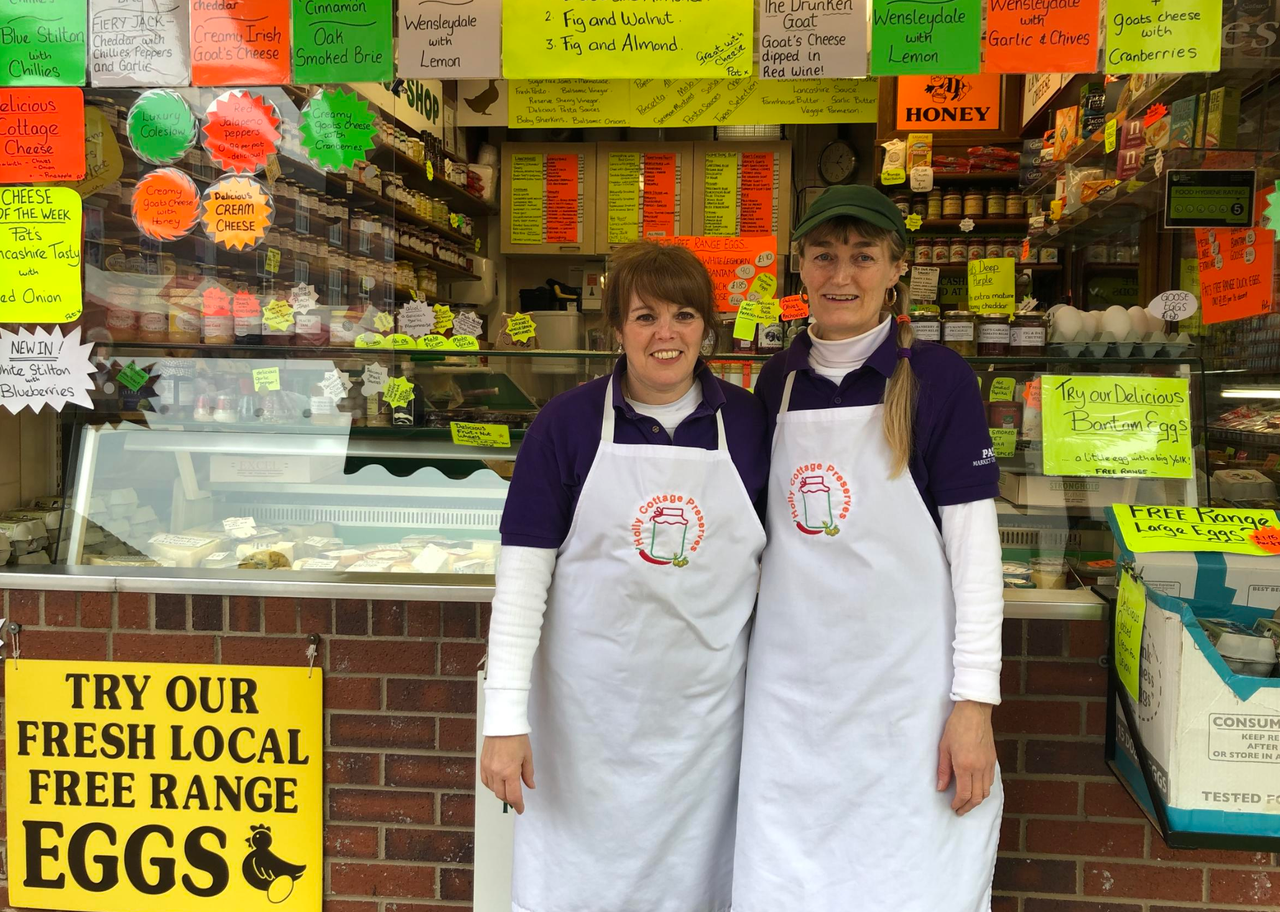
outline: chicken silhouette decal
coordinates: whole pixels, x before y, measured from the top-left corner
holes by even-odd
[[[280,858],[270,850],[272,839],[269,825],[253,825],[251,829],[251,836],[245,840],[253,849],[245,858],[242,865],[243,876],[250,886],[265,891],[271,903],[281,903],[291,895],[294,883],[304,872],[305,865],[292,864]]]

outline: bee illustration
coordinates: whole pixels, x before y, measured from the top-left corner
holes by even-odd
[[[929,81],[929,85],[926,91],[935,102],[939,104],[958,102],[967,96],[971,88],[970,83],[962,77],[954,76],[932,76]]]

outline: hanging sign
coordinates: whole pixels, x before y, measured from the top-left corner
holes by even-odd
[[[1040,0],[989,0],[983,54],[983,70],[992,73],[1032,73],[1050,65],[1057,71],[1064,73],[1095,73],[1098,67],[1099,39],[1099,0],[1060,0],[1054,3],[1045,3]]]
[[[711,276],[717,309],[722,312],[734,312],[746,300],[752,282],[765,273],[770,276],[775,289],[777,282],[776,236],[738,237],[679,236],[671,239],[658,239],[660,243],[673,244],[689,249],[703,264]]]
[[[1164,227],[1171,228],[1209,227],[1218,228],[1239,228],[1252,226],[1254,222],[1254,203],[1256,174],[1255,170],[1169,170],[1166,181],[1165,218]]]
[[[1200,287],[1200,299],[1203,323],[1210,324],[1270,313],[1274,306],[1274,278],[1275,232],[1257,226],[1250,228],[1228,229],[1199,228],[1195,233]],[[1254,209],[1258,214],[1264,210],[1266,189],[1258,193]]]
[[[76,191],[63,187],[0,186],[0,323],[66,323],[76,320],[82,312],[81,261],[82,202]]]
[[[0,183],[77,181],[86,177],[84,93],[78,88],[0,89]]]
[[[997,313],[1013,314],[1015,305],[1015,262],[1012,257],[969,260],[967,272],[968,278],[969,310],[975,313]]]
[[[1158,552],[1222,552],[1261,556],[1276,553],[1256,543],[1255,532],[1280,530],[1280,517],[1275,510],[1259,509],[1224,509],[1207,507],[1146,506],[1115,503],[1112,507],[1115,523],[1126,550],[1135,554]]]
[[[1105,21],[1105,72],[1109,74],[1154,73],[1217,72],[1220,68],[1222,20],[1222,4],[1215,0],[1107,0]]]
[[[394,78],[393,38],[394,15],[391,0],[357,0],[350,2],[321,2],[317,0],[293,0],[293,82],[304,85],[343,82],[388,82]]]
[[[275,105],[263,97],[244,90],[234,90],[221,95],[207,108],[203,144],[214,164],[222,170],[237,173],[255,173],[265,168],[269,156],[275,154],[282,136],[279,130],[281,119]]]
[[[489,78],[501,76],[501,0],[401,0],[398,9],[399,22],[397,75],[443,79]]]
[[[43,327],[37,327],[34,333],[21,327],[16,334],[0,328],[0,403],[11,415],[27,407],[38,414],[46,404],[58,413],[69,402],[91,409],[94,405],[88,394],[94,387],[93,376],[97,370],[90,360],[93,342],[81,343],[81,328],[76,326],[64,337],[60,326],[47,333]]]
[[[319,91],[301,112],[299,127],[302,145],[311,161],[324,170],[337,171],[353,167],[373,151],[376,134],[376,115],[372,108],[356,94],[340,88],[333,88]]]
[[[1198,301],[1195,294],[1189,291],[1181,290],[1170,290],[1162,293],[1153,298],[1146,309],[1149,314],[1159,320],[1171,322],[1178,322],[1195,313],[1198,308]]]
[[[134,187],[131,203],[132,217],[139,230],[146,236],[162,242],[176,240],[190,233],[199,218],[200,194],[194,182],[185,173],[173,168],[160,168],[145,174]]]
[[[1194,467],[1192,444],[1189,385],[1186,379],[1131,376],[1043,376],[1041,387],[1045,475],[1192,478]]]
[[[1144,585],[1135,579],[1127,569],[1121,575],[1117,600],[1113,634],[1115,646],[1116,670],[1123,686],[1134,701],[1140,700],[1140,685],[1141,649],[1146,607],[1146,595]]]
[[[997,74],[976,74],[963,76],[904,76],[897,80],[896,121],[899,130],[998,130],[1001,122],[1002,78]]]
[[[95,86],[184,86],[190,83],[189,41],[189,3],[176,0],[89,0],[90,28],[89,61],[89,81]]]
[[[0,59],[0,86],[84,86],[86,73],[86,33],[87,5],[84,0],[6,0],[0,10],[0,46],[6,51]]]
[[[251,177],[225,176],[209,186],[203,195],[201,218],[205,232],[218,245],[229,250],[252,249],[264,240],[267,231],[273,223],[275,214],[273,202],[265,186]]]
[[[873,75],[891,75],[976,74],[980,70],[982,1],[976,0],[873,0],[871,71]]]
[[[321,668],[43,660],[24,657],[5,661],[5,753],[7,812],[16,829],[30,836],[7,850],[13,877],[11,902],[28,907],[86,910],[241,909],[266,908],[319,909],[323,892],[324,866],[321,833],[324,809],[323,674]],[[143,546],[154,555],[208,553],[217,546],[211,537],[161,535]],[[74,732],[79,743],[62,741],[65,731]]]
[[[175,91],[157,89],[142,93],[130,109],[126,122],[126,131],[131,145],[139,157],[150,164],[168,164],[178,161],[195,142],[197,134],[196,118],[186,100]]]
[[[191,52],[192,84],[198,86],[264,86],[289,84],[290,80],[290,0],[191,0]]]
[[[760,7],[758,46],[759,74],[761,79],[846,78],[867,76],[867,22],[864,6],[848,3],[819,5],[800,16],[784,3],[766,1]]]
[[[503,75],[509,79],[588,78],[604,73],[627,73],[637,78],[713,78],[750,76],[752,71],[753,0],[705,0],[696,4],[675,0],[620,0],[607,4],[568,5],[559,0],[526,0],[503,3]]]
[[[940,271],[939,267],[921,266],[917,265],[912,267],[910,278],[910,292],[912,300],[927,301],[937,300]]]

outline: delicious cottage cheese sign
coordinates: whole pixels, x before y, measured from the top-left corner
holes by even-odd
[[[320,909],[323,885],[322,838],[323,791],[322,674],[318,669],[245,666],[40,661],[25,658],[5,662],[5,731],[10,901],[14,906],[94,912],[224,912],[229,909],[313,912]]]
[[[501,76],[501,0],[401,0],[398,6],[399,28],[398,75],[444,79],[475,78],[497,78]]]
[[[831,78],[854,78],[867,76],[866,10],[862,0],[828,0],[817,4],[800,0],[764,0],[760,7],[759,44],[760,78],[766,79]]]

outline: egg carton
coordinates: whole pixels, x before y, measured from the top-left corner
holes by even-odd
[[[1122,359],[1133,357],[1148,359],[1160,357],[1179,358],[1195,347],[1185,332],[1173,338],[1157,331],[1139,336],[1135,332],[1122,339],[1117,339],[1113,334],[1106,332],[1091,336],[1082,331],[1073,340],[1051,337],[1048,346],[1049,354],[1058,357],[1074,358],[1083,356],[1093,358],[1112,357]]]

